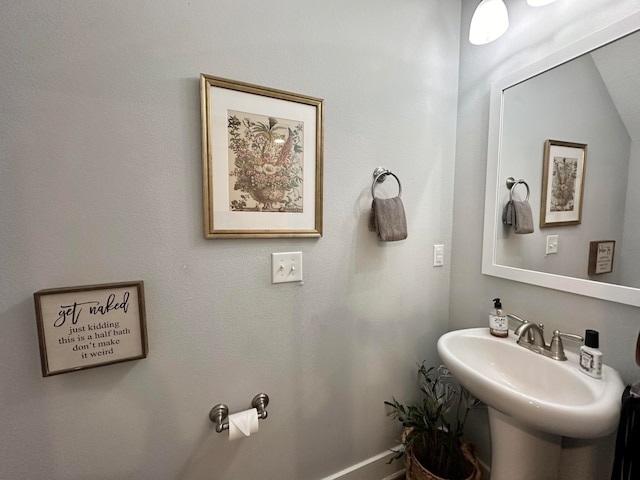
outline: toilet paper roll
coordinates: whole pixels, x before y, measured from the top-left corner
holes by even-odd
[[[243,411],[229,415],[228,419],[229,425],[229,441],[233,441],[242,438],[247,437],[258,432],[259,428],[258,415],[256,408]]]

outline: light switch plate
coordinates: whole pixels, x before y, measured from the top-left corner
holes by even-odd
[[[558,249],[559,237],[558,235],[548,235],[546,238],[546,255],[552,254],[556,254],[558,253]]]
[[[302,269],[302,252],[286,252],[282,253],[272,253],[272,283],[298,282],[302,282],[303,278]]]

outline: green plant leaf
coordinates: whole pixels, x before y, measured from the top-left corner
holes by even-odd
[[[454,380],[445,366],[427,367],[423,361],[418,367],[418,383],[419,399],[413,403],[400,403],[395,397],[383,403],[391,410],[386,414],[393,419],[401,422],[405,429],[411,429],[411,434],[403,433],[404,452],[394,456],[393,460],[401,458],[408,452],[415,448],[420,462],[439,476],[450,478],[464,478],[460,472],[460,466],[464,464],[460,440],[470,410],[482,404],[472,394]]]

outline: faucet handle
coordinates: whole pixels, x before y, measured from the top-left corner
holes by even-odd
[[[582,336],[574,334],[561,332],[559,330],[555,330],[549,347],[550,352],[553,359],[562,361],[567,360],[562,341],[562,338],[583,342],[585,340]]]
[[[559,330],[555,330],[552,335],[572,340],[582,342],[585,340],[582,336],[576,334],[560,332]]]
[[[522,325],[529,323],[529,321],[521,318],[514,314],[508,313],[506,315],[508,318],[513,320],[519,323]]]
[[[520,324],[519,326],[521,326],[525,324],[530,323],[528,320],[521,318],[520,317],[516,315],[511,313],[507,313],[506,316],[510,319],[514,320]],[[538,325],[541,330],[544,330],[544,325],[543,323],[539,323]]]

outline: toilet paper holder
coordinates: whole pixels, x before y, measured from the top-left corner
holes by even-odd
[[[209,417],[210,421],[216,424],[216,432],[220,433],[229,428],[229,424],[225,421],[229,414],[229,410],[226,404],[218,404],[213,407],[209,413]],[[259,419],[266,419],[268,414],[266,408],[269,402],[269,398],[267,394],[263,393],[258,393],[253,399],[251,403],[252,407],[256,409]]]

